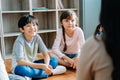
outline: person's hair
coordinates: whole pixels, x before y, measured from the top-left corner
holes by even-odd
[[[104,35],[106,35],[104,39],[103,38],[103,42],[104,42],[107,53],[110,55],[113,62],[113,67],[114,67],[111,77],[112,75],[112,80],[120,80],[120,8],[119,10],[120,6],[120,1],[118,0],[102,0],[102,3],[100,17],[100,23],[104,28],[105,31]]]
[[[61,23],[63,19],[72,19],[74,17],[76,21],[76,27],[77,25],[78,18],[76,14],[73,10],[66,10],[68,11],[64,11],[61,15],[60,17],[60,21]],[[64,42],[65,43],[63,51],[66,51],[67,49],[67,47],[65,35],[65,30],[62,24],[62,29]]]
[[[22,30],[24,26],[29,23],[36,23],[34,24],[38,25],[38,21],[37,18],[31,15],[25,15],[21,17],[18,22],[18,28],[22,28]]]
[[[95,36],[99,31],[99,30],[102,25],[100,24],[98,24],[94,33]]]
[[[98,39],[96,35],[99,33],[99,30],[101,26],[103,28],[102,24],[98,24],[94,33],[94,38],[98,41],[102,39],[99,39]],[[103,39],[101,40],[103,40],[105,36],[105,32],[106,31],[102,30],[103,33],[101,37]]]

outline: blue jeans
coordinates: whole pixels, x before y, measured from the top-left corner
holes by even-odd
[[[45,73],[46,72],[42,69],[33,68],[28,66],[17,66],[15,69],[15,74],[23,76],[26,76],[32,78],[47,78],[49,75]],[[54,68],[52,69],[56,68],[57,64],[58,66],[58,62],[57,58],[53,57],[51,57],[50,60],[50,65]],[[33,63],[44,63],[44,59],[40,60],[37,60]]]
[[[79,54],[72,54],[64,53],[63,51],[63,55],[64,54],[70,58],[78,57],[76,56]]]
[[[8,74],[9,78],[9,80],[26,80],[25,77],[13,74]]]

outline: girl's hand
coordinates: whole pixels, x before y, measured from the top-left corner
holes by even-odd
[[[68,60],[68,62],[70,65],[70,67],[73,67],[74,63],[74,59],[73,61],[70,57]]]
[[[76,57],[74,58],[73,59],[74,63],[72,67],[74,68],[72,69],[76,69],[76,67],[78,62],[78,58]]]
[[[74,63],[74,61],[70,58],[66,56],[63,56],[62,58],[65,62],[69,64],[69,67],[72,67]]]

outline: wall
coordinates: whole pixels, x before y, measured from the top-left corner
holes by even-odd
[[[82,25],[80,25],[84,28],[83,29],[85,36],[86,39],[92,35],[93,35],[94,31],[96,27],[99,23],[99,19],[101,4],[101,0],[83,0],[81,1],[83,5],[82,4],[83,9],[82,7],[83,11],[82,9],[82,16],[84,16],[80,19],[82,19]]]

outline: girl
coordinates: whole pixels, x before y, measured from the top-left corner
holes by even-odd
[[[65,13],[64,11],[60,17],[60,21],[62,29],[59,29],[54,42],[52,49],[53,53],[55,53],[56,54],[59,61],[59,64],[63,65],[67,67],[71,67],[75,69],[77,64],[78,57],[80,54],[80,50],[85,41],[82,29],[79,27],[77,27],[77,21],[78,19],[74,11],[65,11]]]

